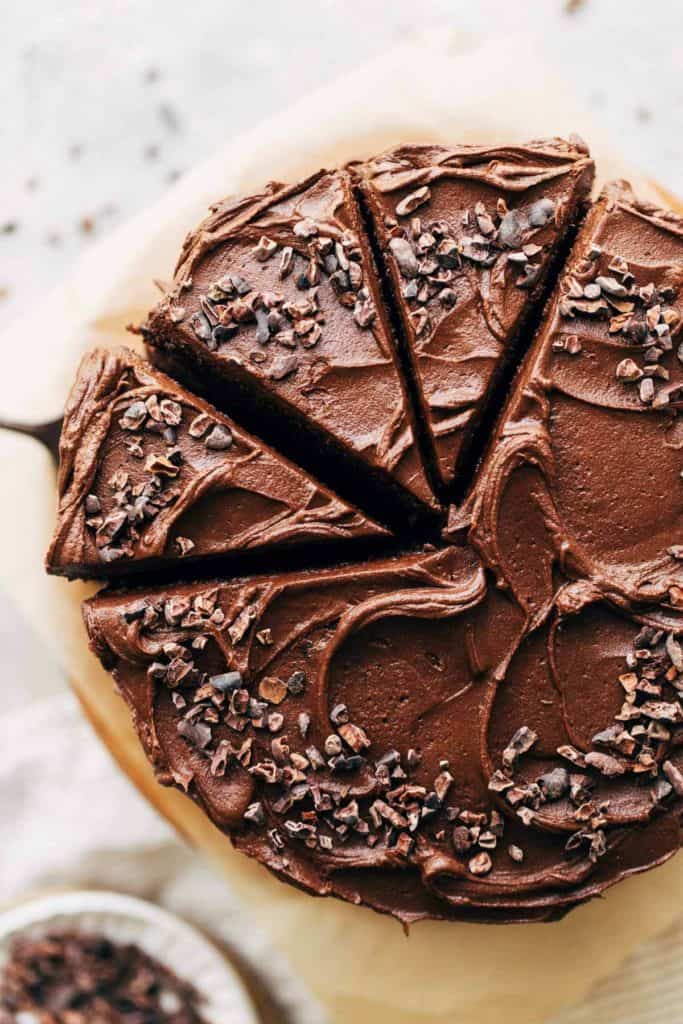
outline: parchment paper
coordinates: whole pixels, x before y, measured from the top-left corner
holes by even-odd
[[[339,1022],[414,1024],[421,1022],[533,1024],[574,1001],[640,943],[668,925],[678,916],[683,882],[683,857],[627,883],[556,925],[505,927],[422,923],[406,939],[396,923],[365,910],[307,897],[271,879],[264,870],[238,855],[183,797],[155,787],[111,683],[87,651],[78,603],[93,587],[45,578],[41,567],[55,509],[54,476],[48,456],[31,440],[0,434],[0,478],[6,493],[0,508],[0,581],[60,659],[101,733],[120,747],[119,755],[146,795],[227,871],[254,914]],[[225,145],[215,157],[183,178],[152,208],[90,250],[71,278],[3,335],[4,376],[0,382],[0,415],[39,421],[59,414],[79,355],[89,345],[131,342],[124,325],[142,318],[156,297],[153,278],[168,279],[184,234],[219,196],[256,187],[271,178],[292,179],[327,165],[405,141],[476,142],[520,140],[577,131],[590,141],[601,179],[628,176],[642,195],[657,195],[653,187],[623,167],[609,141],[539,58],[532,40],[515,37],[478,46],[446,32],[405,44]]]

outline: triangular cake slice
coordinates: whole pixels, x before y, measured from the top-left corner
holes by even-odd
[[[108,576],[214,556],[319,544],[387,537],[385,530],[236,424],[127,349],[92,351],[83,358],[66,408],[60,446],[58,525],[46,559],[49,572],[71,577]]]
[[[479,425],[504,374],[523,347],[520,335],[543,294],[545,279],[566,236],[580,216],[593,179],[593,164],[583,143],[554,139],[521,146],[487,147],[402,146],[357,169],[379,252],[398,314],[401,341],[426,428],[433,469],[440,486],[453,497]]]
[[[272,183],[260,194],[216,205],[207,219],[188,237],[177,266],[173,286],[142,328],[156,361],[202,386],[218,407],[238,408],[243,421],[328,481],[332,478],[355,498],[382,499],[375,508],[396,524],[437,509],[418,452],[409,401],[397,362],[391,331],[348,171],[321,172],[293,187]]]

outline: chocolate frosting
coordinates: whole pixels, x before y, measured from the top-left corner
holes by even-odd
[[[553,917],[631,873],[666,859],[678,848],[680,801],[663,773],[608,777],[583,762],[594,733],[611,725],[620,708],[620,683],[643,623],[661,626],[658,616],[627,617],[593,591],[572,583],[560,588],[549,607],[531,621],[517,600],[493,586],[469,548],[454,548],[368,567],[176,587],[139,596],[104,595],[86,604],[85,619],[94,649],[114,675],[161,781],[184,788],[241,849],[284,878],[316,894],[332,894],[388,912],[409,923],[425,916],[485,920],[533,920]],[[683,756],[663,742],[659,755],[674,779],[683,764]],[[532,753],[516,762],[517,734],[537,734]],[[540,793],[558,785],[560,796],[546,801]],[[516,770],[502,777],[501,766],[512,763]],[[566,747],[578,764],[556,753]]]
[[[581,214],[593,180],[594,165],[580,140],[573,143],[552,139],[521,146],[495,147],[402,146],[381,155],[358,170],[392,297],[400,317],[400,327],[420,398],[422,417],[428,429],[430,458],[442,489],[459,483],[477,427],[503,373],[520,346],[520,332],[543,293],[546,275],[567,232]]]
[[[261,194],[217,204],[202,225],[187,238],[176,269],[173,288],[142,328],[149,343],[183,363],[246,391],[256,404],[274,403],[283,427],[291,418],[309,445],[333,444],[335,451],[398,485],[415,501],[436,508],[416,445],[412,417],[385,310],[348,172],[320,172],[293,188],[272,182]]]
[[[60,445],[58,525],[47,558],[48,571],[69,575],[100,575],[172,565],[182,558],[186,561],[260,549],[271,551],[296,545],[385,537],[386,531],[220,413],[125,348],[92,351],[83,358],[66,407]]]
[[[317,895],[333,895],[392,914],[407,924],[425,917],[496,922],[548,920],[603,892],[620,879],[663,862],[679,849],[683,799],[683,546],[680,542],[681,450],[683,220],[639,202],[624,183],[609,186],[588,214],[465,502],[452,510],[440,544],[373,563],[103,593],[85,603],[84,616],[92,647],[117,681],[160,782],[184,789],[240,849],[284,879]],[[262,197],[223,210],[225,224],[257,223],[247,259],[270,268],[279,219],[295,200],[275,186]],[[225,249],[193,235],[178,270],[194,278]],[[486,173],[497,189],[520,172],[515,160],[481,161],[478,150],[457,150],[471,155],[472,177]],[[568,176],[584,161],[580,151],[567,145]],[[169,321],[182,290],[179,284],[159,316]],[[317,194],[318,176],[297,197]],[[544,188],[560,173],[551,160]],[[519,189],[534,188],[530,174],[519,178]],[[246,262],[241,226],[235,244]],[[221,288],[240,291],[233,279]]]

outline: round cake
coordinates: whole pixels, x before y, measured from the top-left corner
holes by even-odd
[[[160,784],[180,787],[242,851],[300,889],[373,907],[408,924],[424,918],[510,922],[554,919],[629,875],[659,864],[678,851],[683,800],[683,659],[682,408],[683,219],[639,201],[624,182],[613,183],[591,204],[593,165],[584,142],[575,137],[496,147],[411,145],[288,185],[271,183],[256,195],[218,203],[185,242],[170,290],[138,330],[148,345],[149,363],[125,349],[87,354],[65,410],[58,521],[48,558],[49,572],[111,581],[83,607],[90,644],[116,681]]]

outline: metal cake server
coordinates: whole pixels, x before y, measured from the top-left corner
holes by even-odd
[[[53,420],[39,424],[31,424],[8,420],[0,419],[0,429],[20,433],[33,438],[45,446],[57,464],[59,457],[59,442],[62,425],[62,416]]]

